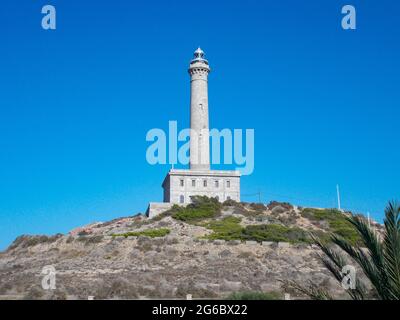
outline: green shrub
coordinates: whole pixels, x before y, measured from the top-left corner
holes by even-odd
[[[260,242],[263,241],[286,242],[296,243],[303,242],[310,243],[310,238],[308,234],[305,230],[295,227],[291,227],[275,224],[270,224],[250,225],[243,228],[240,224],[240,218],[230,216],[221,220],[211,221],[208,223],[203,224],[203,226],[213,231],[213,233],[205,237],[208,239],[220,239],[229,241],[230,240],[242,240],[240,241],[251,240]]]
[[[205,224],[205,227],[214,231],[215,232],[239,231],[243,228],[240,225],[241,218],[230,216],[224,218],[220,220],[215,220]]]
[[[353,245],[361,243],[361,238],[360,236],[354,227],[350,222],[346,220],[346,215],[340,211],[336,209],[322,209],[306,208],[302,210],[301,215],[306,218],[312,221],[327,221],[329,225],[329,229],[327,231],[338,234],[348,241]]]
[[[214,218],[220,214],[222,205],[216,198],[209,198],[205,196],[195,196],[191,198],[192,202],[185,207],[175,205],[170,209],[168,213],[171,214],[174,219],[190,223],[190,222],[194,223],[205,219]]]
[[[362,241],[360,236],[356,229],[346,220],[334,220],[336,221],[331,221],[329,222],[331,229],[332,227],[332,232],[333,232],[339,235],[350,242],[353,245],[357,244],[361,244]]]
[[[310,242],[310,239],[306,231],[300,228],[296,227],[289,227],[281,225],[275,224],[264,224],[260,225],[250,225],[243,229],[242,234],[242,239],[245,240],[265,241],[284,242],[298,243],[299,242]]]
[[[314,221],[328,220],[329,221],[344,218],[344,217],[343,213],[336,209],[323,209],[309,208],[305,208],[301,211],[301,215],[304,217]]]
[[[227,298],[227,299],[232,300],[280,300],[282,299],[282,295],[281,293],[272,291],[273,292],[268,292],[248,291],[245,291],[241,292],[237,292],[230,294]]]
[[[243,228],[240,224],[241,219],[240,218],[229,216],[231,217],[226,217],[221,220],[214,220],[202,225],[209,229],[215,231],[211,234],[206,237],[213,240],[217,239],[228,240],[234,240],[241,239],[242,232]]]
[[[159,229],[149,229],[141,231],[133,232],[129,232],[121,234],[115,234],[111,235],[114,237],[118,236],[122,236],[126,238],[132,236],[144,236],[152,238],[161,237],[163,237],[169,234],[170,232],[170,230],[166,228],[161,228]]]

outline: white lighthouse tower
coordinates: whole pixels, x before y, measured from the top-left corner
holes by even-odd
[[[208,87],[208,76],[210,72],[209,64],[205,57],[205,53],[199,48],[194,52],[194,56],[189,65],[190,85],[190,154],[189,169],[171,169],[167,174],[162,185],[164,192],[164,203],[150,203],[147,212],[148,217],[153,217],[171,208],[173,204],[178,204],[185,205],[191,203],[191,197],[197,195],[202,196],[215,197],[221,202],[231,199],[236,201],[240,201],[240,171],[216,170],[211,170],[210,165],[210,145],[209,122]]]
[[[190,63],[189,70],[191,87],[190,104],[190,126],[191,130],[190,139],[190,170],[210,170],[210,157],[209,134],[208,96],[208,76],[210,69],[208,62],[205,58],[204,52],[199,47],[195,52],[193,58]]]

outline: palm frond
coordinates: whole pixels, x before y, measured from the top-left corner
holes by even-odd
[[[331,300],[333,299],[329,294],[328,292],[320,288],[311,281],[309,281],[308,286],[304,286],[293,280],[278,280],[284,284],[284,287],[293,289],[307,296],[311,299],[316,300]]]
[[[370,228],[366,220],[363,218],[355,216],[351,216],[346,219],[355,227],[357,231],[360,235],[363,240],[363,242],[369,253],[369,257],[372,261],[372,265],[376,267],[374,271],[379,273],[380,281],[383,287],[388,285],[388,280],[387,275],[385,271],[384,250],[381,242],[378,238],[376,233]],[[362,259],[367,259],[364,254]],[[365,252],[358,249],[362,254]]]
[[[383,241],[385,249],[384,252],[384,259],[386,267],[387,275],[389,284],[388,289],[390,292],[392,299],[400,299],[400,206],[395,202],[390,202],[385,210],[385,232]]]
[[[342,271],[344,267],[348,264],[345,259],[340,253],[333,249],[329,246],[323,243],[317,238],[313,234],[312,236],[313,240],[325,255],[327,257],[321,257],[321,259],[326,268],[328,269],[339,283],[341,286],[344,278]],[[350,295],[352,299],[356,300],[360,300],[364,299],[366,290],[365,291],[365,286],[360,279],[356,276],[355,283],[355,289],[348,289],[346,292]],[[331,235],[331,239],[336,236]]]
[[[384,270],[379,270],[371,258],[364,253],[364,251],[360,248],[356,248],[351,245],[345,240],[339,236],[333,234],[332,238],[332,242],[339,246],[342,250],[346,252],[361,268],[372,284],[376,289],[379,296],[383,299],[388,299],[389,295],[387,286],[387,282],[385,280]]]
[[[347,216],[346,220],[353,226],[360,236],[365,247],[358,245],[354,246],[348,241],[336,234],[331,235],[331,241],[346,253],[350,258],[356,262],[370,281],[373,287],[373,293],[377,295],[380,299],[400,299],[400,206],[395,202],[389,202],[385,212],[385,230],[382,242],[377,233],[370,227],[365,218],[358,216]],[[322,242],[316,237],[312,236],[313,239],[325,255],[321,258],[323,263],[336,279],[341,282],[343,278],[342,269],[346,264],[346,259],[339,253],[334,250],[328,245]],[[354,299],[364,299],[366,290],[364,285],[360,279],[360,277],[356,277],[356,289],[351,291],[347,291],[350,296]],[[312,288],[308,288],[311,294],[313,293]]]

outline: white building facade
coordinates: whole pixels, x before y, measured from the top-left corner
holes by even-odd
[[[164,195],[164,202],[168,202],[178,204],[187,204],[191,202],[191,196],[204,196],[217,198],[221,202],[232,199],[236,201],[240,201],[240,173],[235,171],[210,170],[206,171],[188,170],[170,170],[163,183]]]

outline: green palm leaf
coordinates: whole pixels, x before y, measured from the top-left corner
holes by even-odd
[[[389,285],[389,289],[390,293],[392,299],[400,299],[400,207],[394,202],[390,202],[385,211],[385,227],[384,242],[385,250],[384,257]]]
[[[318,246],[325,255],[327,257],[321,257],[321,259],[326,268],[328,269],[339,283],[342,284],[343,279],[343,275],[342,271],[344,267],[348,264],[345,259],[341,254],[319,240],[319,239],[312,235],[313,239]],[[364,299],[365,295],[365,285],[360,281],[358,277],[356,277],[355,282],[355,289],[351,289],[347,291],[350,296],[355,300],[360,300]],[[331,236],[334,237],[334,235]]]

